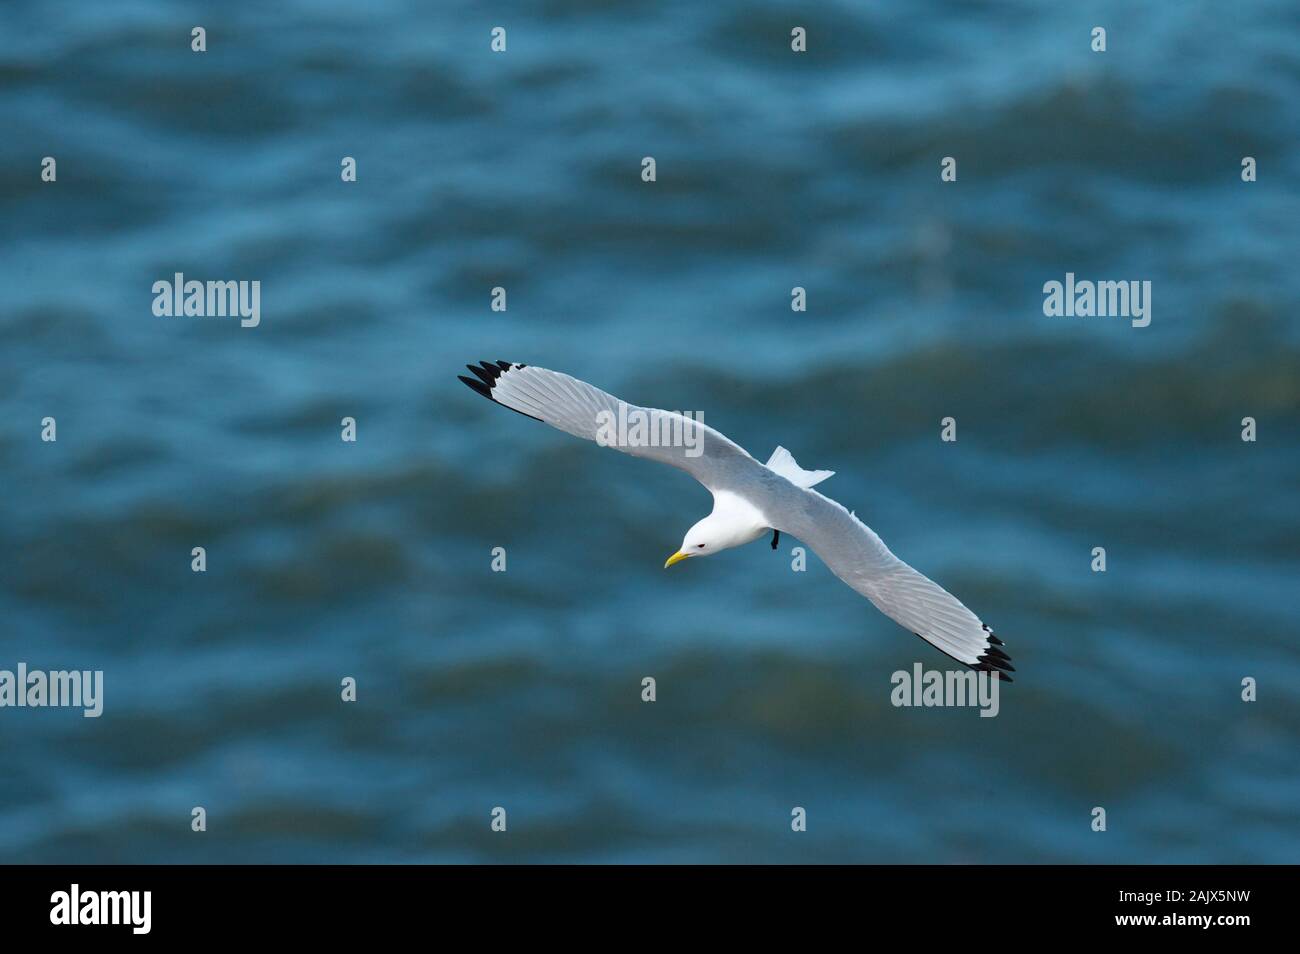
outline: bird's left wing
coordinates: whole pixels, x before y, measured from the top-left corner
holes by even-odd
[[[460,380],[483,397],[582,439],[594,441],[635,456],[656,460],[684,470],[712,491],[730,489],[745,480],[753,472],[767,469],[724,435],[691,415],[628,404],[592,385],[562,373],[523,364],[487,361],[467,367],[475,377],[459,376]]]

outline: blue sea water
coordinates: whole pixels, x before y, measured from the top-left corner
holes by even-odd
[[[0,9],[0,613],[0,668],[103,669],[105,712],[0,708],[0,860],[11,862],[1295,862],[1300,856],[1300,658],[1296,604],[1300,519],[1299,12],[1294,3],[776,2],[295,3],[10,2]],[[455,380],[465,362],[501,358],[563,370],[636,403],[694,410],[763,460],[779,442],[806,467],[837,471],[820,489],[854,510],[903,558],[951,590],[1002,635],[1018,669],[998,714],[891,706],[893,672],[948,662],[837,581],[813,555],[804,574],[763,543],[663,571],[660,566],[710,500],[689,477],[583,443],[482,401]],[[262,324],[154,316],[152,284],[174,275],[262,282]],[[1045,317],[1042,286],[1070,271],[1083,279],[1152,281],[1152,323]],[[790,52],[791,27],[807,27],[808,53]],[[493,807],[507,808],[509,832],[489,831]],[[192,547],[207,548],[207,573],[190,572]],[[958,159],[958,181],[940,182],[942,157]],[[340,181],[341,157],[357,158],[357,182]],[[42,157],[57,158],[57,183],[40,181]],[[1258,182],[1241,181],[1242,156],[1257,158]],[[190,831],[192,807],[207,809],[208,832]],[[492,287],[508,289],[508,311],[489,309]],[[339,700],[344,676],[358,680],[357,702]],[[1108,28],[1106,53],[1089,48],[1095,25]],[[958,441],[938,439],[945,416],[957,418]],[[640,180],[642,157],[656,157],[657,182]],[[807,832],[791,832],[792,807],[807,809]],[[807,289],[808,311],[790,310],[792,287]],[[190,29],[202,25],[208,52],[191,52]],[[488,48],[496,25],[507,28],[507,52]],[[508,571],[491,572],[492,548],[506,548]],[[57,419],[57,443],[39,439],[44,417]],[[1258,680],[1258,702],[1241,701],[1243,678]],[[641,702],[643,677],[657,679],[657,702]]]

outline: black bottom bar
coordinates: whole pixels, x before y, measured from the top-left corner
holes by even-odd
[[[538,941],[555,931],[571,939],[607,931],[612,917],[632,935],[667,937],[702,921],[741,936],[777,928],[818,932],[839,925],[861,938],[880,932],[915,932],[917,942],[991,932],[1000,938],[1071,938],[1097,934],[1180,937],[1194,932],[1228,941],[1260,928],[1282,929],[1295,878],[1293,867],[397,867],[212,866],[106,867],[30,866],[0,870],[0,913],[7,941],[28,937],[46,941],[73,934],[82,942],[151,937],[171,942],[290,938],[297,944],[318,940],[329,943],[418,931],[432,938],[455,926],[496,938],[518,930]]]

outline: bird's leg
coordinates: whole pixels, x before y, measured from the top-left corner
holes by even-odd
[[[775,529],[773,531],[773,537],[771,543],[771,548],[776,551],[779,541],[780,531]]]

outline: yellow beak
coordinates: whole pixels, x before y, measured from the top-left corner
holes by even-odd
[[[663,567],[666,569],[676,563],[688,558],[693,555],[686,552],[678,551],[668,558]]]

